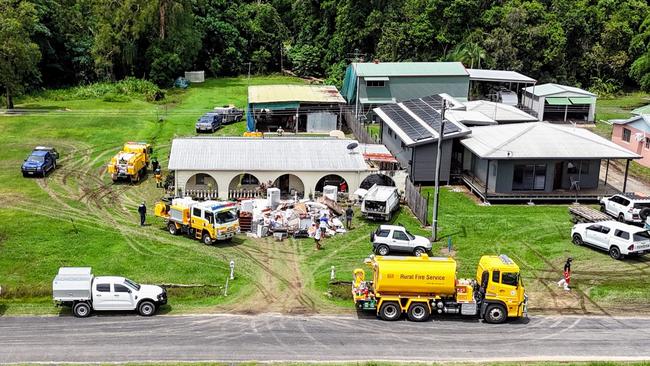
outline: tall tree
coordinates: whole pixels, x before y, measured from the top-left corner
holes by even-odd
[[[38,79],[40,74],[37,67],[41,54],[37,44],[31,40],[31,36],[34,32],[38,22],[35,8],[33,4],[27,1],[17,0],[0,0],[0,86],[4,87],[6,95],[6,104],[9,109],[14,108],[13,99],[14,94],[22,91],[27,78],[30,77]]]

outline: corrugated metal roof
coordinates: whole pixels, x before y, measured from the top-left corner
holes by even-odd
[[[364,171],[368,168],[363,157],[363,152],[357,147],[351,155],[346,146],[357,141],[324,138],[247,138],[229,137],[225,138],[213,137],[195,137],[173,139],[168,168],[173,170],[226,171],[239,171],[243,172],[264,171],[280,171],[284,172],[299,171],[323,171],[327,172],[346,171]]]
[[[458,62],[384,62],[374,63],[353,63],[356,75],[360,77],[384,76],[388,77],[393,76],[467,76],[469,75],[462,63]]]
[[[645,122],[648,127],[650,127],[650,115],[641,115],[637,116],[634,116],[628,119],[620,119],[610,120],[613,124],[617,124],[624,125],[635,122],[641,121]]]
[[[481,113],[473,111],[453,110],[448,110],[445,115],[447,119],[467,125],[496,125],[498,122]]]
[[[471,80],[479,81],[500,82],[504,82],[523,83],[528,84],[537,82],[536,80],[520,73],[514,71],[500,70],[472,69],[467,69]]]
[[[534,95],[543,97],[552,95],[559,97],[576,97],[587,96],[596,97],[596,95],[592,93],[582,89],[574,87],[552,83],[543,84],[524,88],[524,90],[533,94]]]
[[[640,156],[625,149],[585,129],[577,127],[556,125],[545,122],[532,122],[526,123],[479,127],[471,128],[472,134],[460,142],[481,158],[500,160],[511,159],[632,159],[640,158]]]
[[[464,103],[467,111],[474,111],[479,112],[488,117],[498,122],[530,122],[537,121],[537,118],[513,106],[505,104],[482,100],[477,100]]]
[[[299,102],[322,103],[346,103],[344,99],[335,86],[327,85],[261,85],[257,86],[250,86],[248,89],[248,102],[253,104],[262,103]]]
[[[640,115],[650,115],[650,104],[648,105],[634,109],[631,113],[633,114]]]

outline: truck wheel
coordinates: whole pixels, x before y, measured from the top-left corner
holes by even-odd
[[[171,222],[169,223],[168,224],[168,230],[171,235],[176,235],[178,234],[178,230],[175,223]]]
[[[205,245],[211,245],[213,241],[212,240],[212,239],[208,233],[204,233],[206,234],[203,234],[202,241]]]
[[[376,251],[378,255],[384,256],[388,255],[390,251],[388,246],[386,245],[379,245]]]
[[[609,250],[610,257],[611,257],[616,260],[619,260],[623,258],[623,256],[622,256],[619,248],[615,246],[612,246]]]
[[[416,257],[420,257],[422,254],[426,253],[426,250],[424,248],[420,247],[416,247],[413,253]]]
[[[388,321],[394,321],[400,318],[401,314],[401,308],[397,302],[386,302],[382,304],[382,305],[379,311],[379,316],[380,314],[381,319]]]
[[[485,321],[492,324],[497,324],[502,323],[506,320],[507,316],[507,312],[503,305],[497,304],[490,304],[487,308],[484,317]]]
[[[138,307],[138,311],[141,316],[151,316],[155,313],[156,309],[155,305],[152,302],[148,301],[144,301],[140,303]]]
[[[426,304],[422,303],[412,303],[407,312],[409,320],[413,321],[420,322],[428,320],[430,313],[428,308]]]
[[[618,216],[618,221],[622,223],[625,223],[626,222],[625,219],[624,215],[621,212]]]
[[[574,234],[572,238],[573,245],[574,244],[580,246],[582,246],[584,243],[580,234]]]
[[[196,129],[196,133],[199,134],[200,132],[200,130],[198,129]]]
[[[91,311],[90,307],[87,303],[81,302],[74,305],[73,310],[74,315],[79,318],[84,318],[89,316]]]

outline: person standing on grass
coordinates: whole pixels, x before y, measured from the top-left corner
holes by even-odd
[[[145,225],[146,213],[146,205],[144,201],[143,201],[141,205],[138,208],[138,212],[140,216],[140,226],[144,226]]]
[[[565,291],[570,291],[570,287],[571,271],[571,265],[572,259],[570,256],[566,261],[563,271],[563,278],[559,281],[558,282],[558,287],[562,287],[563,286]]]
[[[320,242],[322,237],[322,232],[320,228],[320,224],[318,220],[316,223],[316,229],[314,233],[314,238],[316,246],[315,250],[320,250],[322,247]]]
[[[351,205],[349,205],[345,212],[346,223],[346,227],[349,231],[352,227],[352,220],[354,213],[354,212]]]

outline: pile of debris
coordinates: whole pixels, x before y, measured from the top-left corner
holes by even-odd
[[[326,236],[332,236],[346,232],[343,222],[344,209],[334,200],[326,196],[321,197],[316,200],[305,199],[301,200],[291,200],[283,201],[279,200],[279,192],[273,192],[274,188],[270,188],[267,199],[258,199],[242,200],[240,203],[239,218],[242,231],[249,231],[248,236],[253,237],[262,237],[273,235],[278,241],[290,236],[297,238],[304,237],[312,237],[319,226]]]

